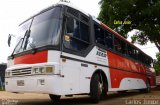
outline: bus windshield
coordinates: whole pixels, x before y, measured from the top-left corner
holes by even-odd
[[[35,48],[42,47],[48,45],[52,45],[57,46],[59,43],[60,29],[60,25],[62,21],[61,22],[60,13],[61,15],[60,9],[62,8],[58,7],[56,7],[47,11],[37,15],[29,20],[20,25],[19,28],[18,33],[23,39],[16,47],[14,52],[12,53],[14,54],[22,52],[28,50],[32,49],[33,45],[34,47]],[[29,32],[29,34],[28,35],[25,33]]]

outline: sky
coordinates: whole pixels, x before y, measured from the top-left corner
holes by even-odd
[[[9,33],[10,34],[16,34],[18,25],[25,20],[31,16],[35,14],[43,9],[47,8],[47,7],[57,3],[60,1],[58,0],[0,0],[0,54],[0,63],[5,63],[7,62],[7,58],[12,52],[14,46],[13,43],[11,47],[8,47],[7,42]],[[70,0],[71,3],[78,7],[82,10],[96,17],[98,16],[100,9],[98,2],[101,0]],[[151,56],[155,59],[155,53],[159,51],[156,48],[156,47],[151,48],[149,47],[156,46],[149,43],[148,44],[147,46],[142,46],[136,45],[146,53]],[[15,40],[14,37],[13,40]]]

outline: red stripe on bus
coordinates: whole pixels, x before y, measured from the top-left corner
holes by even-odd
[[[122,68],[120,69],[131,71],[131,72],[124,71],[120,70],[112,69],[110,67],[110,72],[111,84],[112,88],[119,88],[120,83],[122,79],[127,78],[136,78],[143,79],[145,83],[146,79],[146,75],[143,75],[146,74],[146,69],[148,68],[146,68],[141,64],[132,60],[130,60],[128,59],[113,53],[109,51],[107,51],[108,59],[109,66],[117,68]],[[138,74],[138,73],[142,73],[142,74]],[[138,72],[136,73],[133,72]]]
[[[41,51],[43,52],[38,52],[35,54],[29,54],[21,56],[15,58],[14,63],[15,64],[29,64],[42,63],[47,62],[48,56],[48,51]]]

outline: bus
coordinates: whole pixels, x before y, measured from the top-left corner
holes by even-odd
[[[6,91],[16,93],[40,93],[49,94],[50,98],[55,101],[60,100],[61,96],[84,95],[89,95],[91,100],[96,103],[109,92],[112,91],[123,92],[134,89],[139,90],[142,92],[150,92],[151,88],[155,86],[153,77],[150,72],[150,70],[153,61],[151,57],[146,54],[127,40],[91,15],[68,3],[59,3],[48,8],[43,10],[20,24],[19,26],[18,33],[21,37],[17,43],[16,47],[12,53],[8,58],[8,62],[7,69],[5,73],[5,85]],[[11,36],[8,42],[10,45]]]

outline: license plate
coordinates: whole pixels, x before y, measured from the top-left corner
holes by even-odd
[[[17,86],[24,86],[24,80],[17,80]]]

